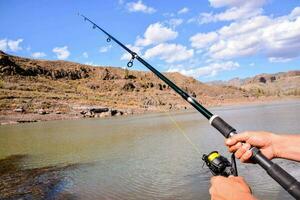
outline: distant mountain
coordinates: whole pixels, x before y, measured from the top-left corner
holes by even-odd
[[[210,82],[209,85],[215,85],[232,86],[240,88],[249,92],[257,96],[289,96],[291,95],[300,96],[300,70],[294,70],[296,71],[281,72],[273,74],[260,74],[253,77],[242,79],[238,78],[234,78],[228,81],[218,81]]]

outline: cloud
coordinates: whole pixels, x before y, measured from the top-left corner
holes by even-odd
[[[89,56],[87,52],[83,52],[82,56],[85,58],[88,58]]]
[[[66,59],[70,56],[70,52],[68,51],[68,47],[66,46],[62,46],[64,47],[56,47],[52,50],[56,55],[58,59],[62,59],[62,60]]]
[[[295,7],[291,12],[289,16],[291,19],[294,19],[300,16],[300,7]]]
[[[86,64],[84,65],[96,66],[100,66],[100,65],[93,62],[87,62],[83,64]]]
[[[139,56],[141,53],[142,48],[137,46],[132,46],[134,45],[127,44],[126,47],[130,49],[134,52],[138,54]],[[121,56],[121,60],[130,60],[131,58],[131,54],[130,54],[127,52],[125,53]]]
[[[196,21],[200,24],[203,24],[212,22],[225,21],[239,20],[244,19],[248,19],[248,18],[260,15],[263,11],[262,7],[266,2],[266,0],[253,0],[249,1],[241,0],[208,0],[210,1],[210,5],[215,8],[225,7],[229,8],[224,11],[225,12],[217,13],[200,13],[199,17],[193,18],[188,21],[191,22]]]
[[[11,51],[16,52],[23,49],[22,48],[20,45],[22,41],[23,43],[23,39],[11,40],[4,39],[0,40],[0,49],[4,51]]]
[[[166,27],[160,23],[158,21],[157,23],[151,24],[149,25],[144,34],[144,37],[142,38],[138,37],[135,43],[136,46],[147,46],[153,44],[158,44],[167,41],[175,39],[178,35],[178,33],[170,28]]]
[[[236,62],[229,61],[225,62],[221,62],[211,63],[208,65],[207,66],[190,69],[176,68],[172,68],[168,69],[168,72],[178,72],[182,74],[187,76],[191,76],[195,78],[198,78],[202,76],[215,76],[219,73],[223,71],[227,71],[237,69],[240,65]]]
[[[15,52],[23,49],[22,48],[20,45],[20,44],[23,40],[24,39],[19,39],[17,40],[13,41],[15,40],[8,40],[7,44],[10,50]]]
[[[194,50],[193,49],[189,49],[189,51],[186,47],[179,44],[173,44],[163,43],[147,50],[144,55],[146,59],[152,58],[155,57],[160,57],[158,58],[165,61],[168,63],[172,63],[186,60],[192,58],[194,54]]]
[[[183,14],[189,12],[189,8],[185,7],[184,7],[178,11],[177,14]]]
[[[43,52],[35,52],[30,55],[34,58],[41,58],[46,56],[47,55]]]
[[[255,55],[255,54],[260,53],[266,55],[271,62],[280,62],[287,61],[300,56],[300,17],[298,13],[298,8],[296,8],[288,15],[275,18],[261,15],[231,23],[230,25],[225,26],[214,32],[206,33],[198,33],[190,38],[191,45],[196,48],[202,48],[203,51],[213,59],[230,59],[245,56]]]
[[[217,40],[218,38],[218,34],[214,32],[211,32],[207,33],[199,33],[195,35],[190,38],[191,44],[191,46],[196,48],[200,48],[204,47],[213,42]]]
[[[8,49],[7,44],[7,39],[3,39],[1,40],[0,41],[0,50],[5,51],[7,51],[7,47]]]
[[[107,45],[109,46],[102,46],[99,50],[100,53],[104,53],[109,51],[112,47],[112,45]]]
[[[140,0],[136,2],[130,2],[126,4],[127,6],[127,10],[128,8],[129,12],[141,12],[149,14],[156,12],[156,9],[155,9],[144,4],[142,4],[144,3]]]
[[[176,29],[175,28],[183,23],[183,19],[179,18],[173,18],[167,21],[167,23],[168,23],[171,28],[172,26],[172,29]]]

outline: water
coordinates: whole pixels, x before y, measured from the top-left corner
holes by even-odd
[[[63,189],[79,199],[210,199],[208,191],[211,174],[206,167],[202,168],[202,162],[201,157],[184,137],[179,129],[173,123],[166,114],[150,114],[145,115],[107,119],[92,119],[72,121],[61,121],[43,122],[28,124],[22,124],[0,127],[0,159],[15,154],[24,154],[30,156],[21,163],[26,168],[83,163],[73,170],[67,172],[65,176],[70,183]],[[299,122],[300,116],[300,101],[287,101],[261,105],[235,106],[230,106],[212,109],[213,112],[221,116],[238,130],[267,130],[279,133],[287,133],[300,134],[300,128]],[[215,149],[229,157],[221,134],[208,125],[208,121],[196,112],[179,112],[171,114],[182,130],[192,140],[202,153],[208,153]],[[240,175],[244,176],[257,197],[263,199],[293,199],[258,166],[250,164],[238,164]],[[300,164],[290,161],[276,160],[279,164],[298,179],[300,179]]]

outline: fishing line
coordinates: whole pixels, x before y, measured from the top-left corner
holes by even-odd
[[[157,105],[158,110],[159,110],[167,116],[168,116],[169,120],[174,124],[177,129],[182,135],[186,140],[199,155],[202,156],[202,153],[201,152],[195,143],[192,142],[192,141],[188,136],[184,130],[174,118],[171,114],[169,110],[167,110],[163,109],[158,106]],[[153,99],[156,100],[157,100],[157,98],[152,96]]]

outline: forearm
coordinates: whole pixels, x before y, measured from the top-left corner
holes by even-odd
[[[300,135],[276,135],[274,140],[274,148],[275,156],[278,158],[282,158],[296,161],[300,161]]]

